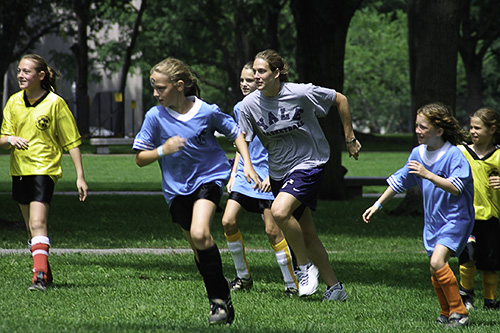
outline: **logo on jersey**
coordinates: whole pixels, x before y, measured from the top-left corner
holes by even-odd
[[[301,114],[305,111],[297,106],[294,110],[288,111],[284,108],[280,108],[277,115],[276,115],[271,112],[267,112],[267,119],[264,118],[266,117],[262,117],[257,121],[257,125],[261,128],[263,133],[267,136],[272,136],[278,134],[286,133],[302,127],[305,124],[301,118]]]
[[[196,141],[198,145],[205,145],[206,143],[207,129],[205,128],[203,128],[199,130],[196,135]]]
[[[39,130],[44,131],[50,127],[50,119],[48,116],[42,115],[43,116],[39,116],[36,120],[36,126]]]

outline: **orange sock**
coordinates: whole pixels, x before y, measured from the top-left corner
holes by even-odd
[[[49,250],[49,246],[50,246],[48,237],[44,236],[35,236],[32,240],[32,244],[31,248],[33,260],[33,283],[36,283],[36,278],[37,272],[45,272],[44,282],[47,283],[47,278],[49,270],[48,259]]]
[[[437,296],[441,309],[441,310],[440,314],[449,317],[450,314],[448,302],[446,297],[439,283],[435,280],[434,276],[431,276],[431,280]]]
[[[434,275],[442,290],[447,300],[448,305],[450,314],[454,313],[463,314],[469,314],[465,307],[460,296],[459,291],[457,280],[454,274],[448,264],[442,268],[434,272]]]

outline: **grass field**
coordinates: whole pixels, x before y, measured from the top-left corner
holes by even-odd
[[[401,199],[392,199],[368,226],[361,221],[361,213],[373,202],[373,198],[358,198],[344,201],[321,201],[314,215],[316,227],[338,276],[345,284],[350,299],[343,303],[321,303],[324,283],[316,295],[306,298],[285,298],[281,275],[263,229],[263,223],[258,215],[243,212],[239,223],[248,251],[247,255],[255,286],[251,291],[232,294],[237,319],[232,326],[212,328],[208,326],[208,306],[201,277],[195,267],[190,251],[167,254],[137,253],[108,254],[68,253],[50,255],[50,261],[55,277],[54,286],[44,293],[29,292],[31,260],[27,249],[9,254],[0,254],[0,269],[2,280],[0,287],[0,332],[157,332],[164,331],[187,332],[223,331],[232,332],[440,332],[443,328],[433,322],[439,313],[439,306],[430,281],[427,258],[421,243],[422,217],[389,215]],[[82,204],[72,195],[54,195],[49,220],[49,232],[53,249],[115,249],[119,248],[154,249],[188,249],[187,243],[180,229],[171,221],[162,195],[92,195]],[[161,187],[158,166],[137,168],[131,155],[114,154],[109,156],[84,155],[84,162],[87,181],[92,191],[129,190],[157,191]],[[0,156],[0,204],[0,218],[10,222],[0,224],[0,249],[17,250],[26,248],[26,235],[18,207],[10,198],[10,180],[7,175],[8,155]],[[357,162],[344,157],[342,162],[349,170],[348,175],[366,175],[387,176],[406,160],[409,151],[387,153],[365,152]],[[471,332],[498,332],[499,314],[478,308],[471,312]],[[235,272],[222,230],[221,213],[217,213],[212,224],[212,233],[222,252],[224,271],[227,277],[234,278]],[[64,157],[64,178],[58,183],[56,191],[74,191],[74,172],[69,157]],[[477,306],[482,305],[481,276],[476,276]],[[457,272],[457,260],[451,259],[452,268]]]

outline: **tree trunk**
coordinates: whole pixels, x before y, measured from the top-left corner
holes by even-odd
[[[410,77],[412,118],[415,119],[418,108],[431,102],[441,102],[448,105],[454,110],[456,103],[456,71],[458,52],[458,41],[459,37],[461,0],[443,0],[439,1],[429,0],[407,0],[407,6],[409,34]],[[416,195],[413,190],[407,194],[405,199],[396,210],[407,214],[418,213],[422,211],[422,204],[421,195]]]
[[[316,85],[333,88],[341,92],[343,87],[345,46],[348,28],[352,17],[360,4],[361,0],[348,1],[338,0],[314,0],[308,1],[292,0],[291,5],[297,30],[297,69],[300,82],[311,82]],[[333,108],[327,117],[320,120],[321,126],[330,145],[331,155],[326,167],[325,177],[319,195],[320,199],[328,199],[339,200],[344,199],[348,196],[347,189],[343,179],[346,170],[341,164],[341,154],[344,141],[343,130],[338,112]]]
[[[76,119],[78,128],[83,138],[89,134],[89,107],[88,84],[88,66],[89,62],[88,57],[88,46],[87,42],[88,38],[87,30],[89,22],[90,0],[75,0],[73,1],[78,30],[77,35],[77,41],[71,48],[71,50],[74,54],[77,68],[76,81]]]

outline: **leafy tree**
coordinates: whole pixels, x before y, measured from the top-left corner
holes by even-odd
[[[281,49],[293,42],[293,21],[282,17],[286,16],[287,0],[211,0],[201,1],[193,0],[175,1],[151,2],[143,21],[143,31],[137,45],[142,54],[141,64],[143,72],[147,73],[151,66],[168,56],[172,56],[183,60],[195,70],[201,81],[203,98],[209,102],[216,103],[225,111],[230,111],[235,103],[242,98],[239,88],[239,74],[242,67],[247,61],[251,60],[258,51],[267,48]],[[148,88],[144,97],[145,105],[154,103]],[[149,81],[145,74],[144,86],[149,88]],[[288,19],[292,15],[288,11]]]
[[[345,93],[349,99],[354,122],[358,129],[368,128],[372,133],[387,132],[408,131],[410,104],[407,19],[405,11],[399,10],[389,13],[379,13],[371,7],[365,7],[355,13],[349,29],[346,46],[345,69],[346,75],[344,87]]]
[[[0,45],[2,45],[2,52],[0,52],[0,92],[0,96],[3,95],[4,87],[4,82],[3,78],[10,64],[16,61],[23,55],[29,52],[43,36],[56,31],[59,25],[64,21],[65,17],[57,14],[54,10],[51,2],[37,0],[35,1],[1,0],[0,3]],[[3,117],[0,112],[0,123]]]
[[[483,91],[485,90],[483,72],[484,62],[488,60],[489,55],[491,59],[491,47],[500,37],[500,2],[487,0],[463,0],[462,15],[462,23],[459,44],[459,51],[462,59],[466,77],[466,97],[465,110],[467,114],[471,114],[483,105]]]
[[[312,0],[307,2],[298,0],[291,0],[291,7],[294,15],[297,32],[297,64],[299,75],[299,80],[303,82],[312,82],[317,85],[334,88],[343,91],[344,75],[344,61],[347,33],[351,19],[361,3],[361,0],[344,1],[340,0]],[[320,122],[331,149],[330,160],[325,167],[325,176],[324,183],[320,191],[320,197],[324,199],[344,199],[347,195],[347,189],[343,180],[345,170],[341,164],[341,151],[345,141],[339,116],[336,110],[331,110],[328,117],[322,118]]]
[[[441,102],[455,109],[456,99],[456,74],[461,13],[460,11],[461,1],[451,0],[434,1],[430,0],[407,0],[408,10],[410,66],[410,74],[412,119],[415,119],[418,108],[432,102]],[[422,214],[422,205],[421,194],[416,188],[412,188],[407,193],[403,201],[393,213],[397,214]]]

